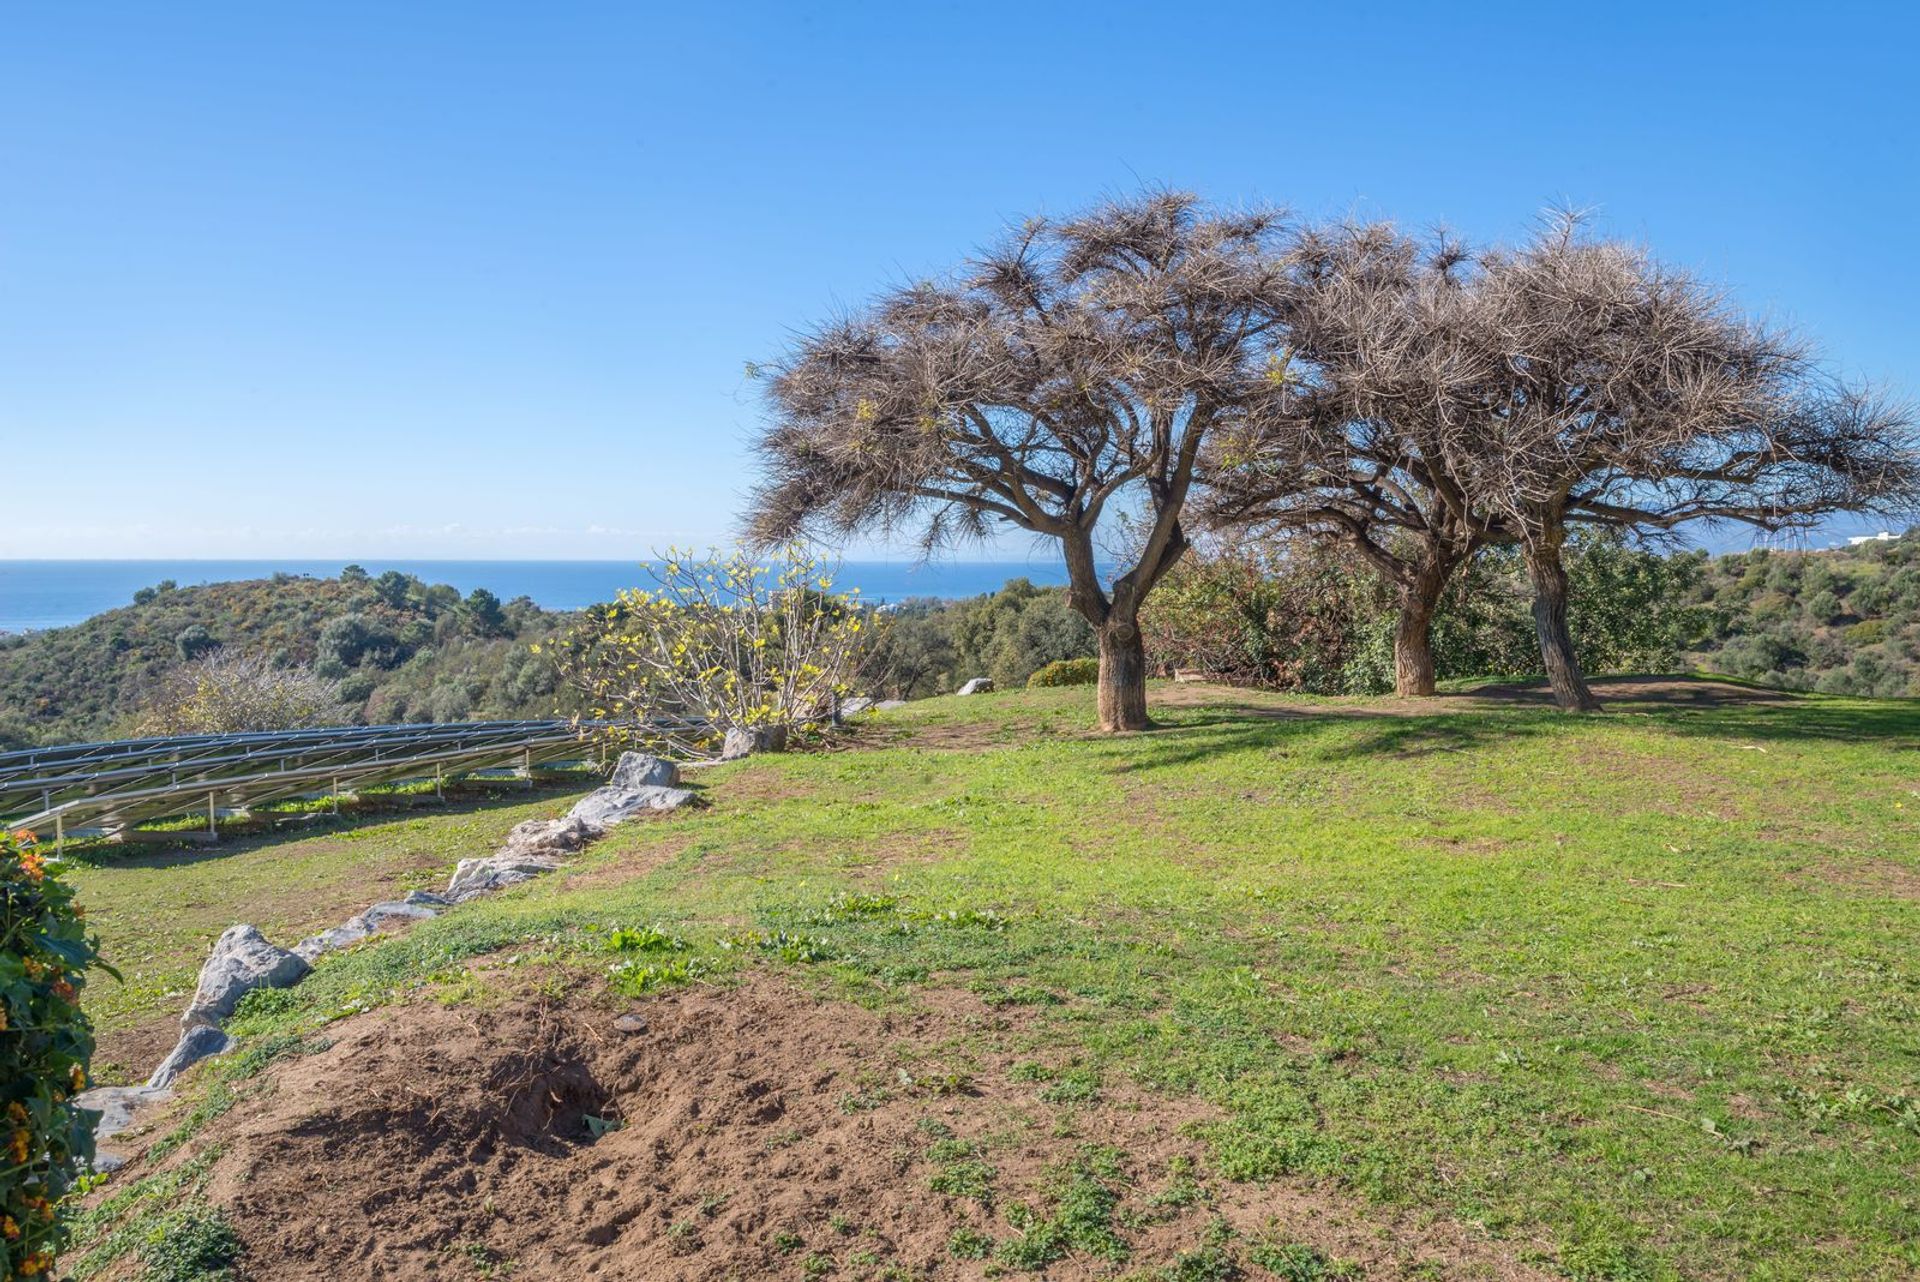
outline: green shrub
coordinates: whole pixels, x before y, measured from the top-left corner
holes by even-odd
[[[140,1260],[145,1267],[145,1282],[224,1282],[232,1277],[232,1268],[241,1254],[241,1244],[223,1211],[199,1201],[179,1208],[158,1222],[139,1245]]]
[[[92,1114],[78,1108],[71,1097],[85,1088],[94,1042],[91,1025],[78,1004],[88,969],[105,967],[57,865],[47,864],[28,833],[0,834],[0,1031],[0,1093],[4,1093],[6,1157],[0,1163],[0,1278],[46,1276],[71,1233],[61,1202],[93,1159]]]
[[[1049,663],[1032,674],[1027,683],[1030,688],[1041,688],[1071,686],[1091,684],[1097,680],[1099,671],[1099,660],[1095,657],[1058,660]]]

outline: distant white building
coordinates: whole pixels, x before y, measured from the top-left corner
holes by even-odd
[[[1853,536],[1848,538],[1847,542],[1849,546],[1858,546],[1868,542],[1879,541],[1891,541],[1897,537],[1887,530],[1874,535]]]

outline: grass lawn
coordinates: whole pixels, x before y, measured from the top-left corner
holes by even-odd
[[[1095,737],[1086,689],[932,700],[866,721],[853,750],[755,759],[702,772],[710,809],[619,829],[560,875],[445,916],[397,939],[326,960],[307,983],[241,1026],[262,1036],[450,985],[462,959],[536,941],[545,959],[606,973],[606,930],[659,923],[685,950],[637,956],[609,982],[634,994],[685,983],[725,985],[747,967],[781,970],[873,1007],[956,986],[1023,1013],[1057,1083],[1203,1102],[1208,1179],[1313,1183],[1380,1209],[1440,1215],[1575,1278],[1896,1278],[1920,1269],[1920,705],[1813,697],[1700,706],[1626,700],[1598,718],[1456,697],[1415,707],[1156,686],[1154,732]],[[526,816],[557,810],[549,800],[382,823],[210,857],[101,865],[78,874],[82,895],[131,986],[91,989],[108,1039],[152,1015],[158,993],[187,988],[198,949],[232,919],[256,920],[283,942],[399,886],[429,883]]]

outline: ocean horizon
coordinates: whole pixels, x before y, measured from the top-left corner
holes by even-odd
[[[619,588],[649,585],[644,562],[630,560],[305,559],[0,560],[0,634],[68,627],[111,609],[131,604],[134,592],[170,579],[183,587],[230,581],[269,578],[277,573],[316,578],[336,578],[346,565],[357,564],[375,576],[394,569],[428,582],[450,584],[464,594],[482,586],[506,601],[525,595],[546,610],[572,610],[609,600]],[[1024,577],[1044,586],[1066,582],[1064,563],[1039,558],[986,561],[840,561],[835,585],[860,590],[861,597],[879,605],[914,598],[959,599],[996,591],[1009,579]]]

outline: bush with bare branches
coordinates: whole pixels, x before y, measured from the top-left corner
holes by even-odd
[[[155,735],[207,734],[289,729],[340,723],[349,719],[338,685],[301,666],[279,667],[260,656],[233,653],[223,648],[166,672],[150,699],[139,724],[141,733]]]

